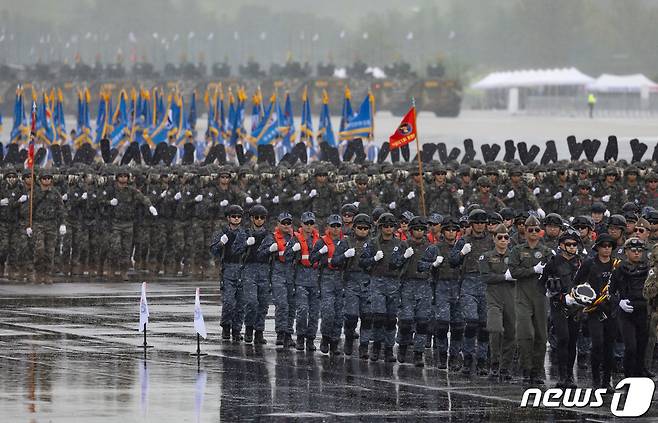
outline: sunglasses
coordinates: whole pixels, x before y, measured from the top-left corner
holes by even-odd
[[[264,220],[267,218],[264,216],[253,216],[253,219],[256,220]]]
[[[427,223],[431,226],[437,226],[441,224],[439,223],[429,222],[431,223]]]
[[[356,226],[357,231],[358,230],[365,231],[370,230],[370,227],[366,226]]]
[[[425,232],[427,229],[428,228],[420,227],[415,227],[411,230],[417,231],[421,231]]]
[[[437,172],[436,175],[442,175],[444,176],[448,174],[445,172]]]
[[[311,226],[315,224],[315,221],[306,221],[308,222],[303,222],[304,225]]]
[[[382,228],[392,228],[395,226],[391,224],[384,224],[383,223]]]
[[[368,184],[364,182],[360,182],[358,183],[357,184],[357,185],[361,186],[365,186]]]
[[[292,221],[283,221],[279,223],[283,226],[288,226],[292,225]]]
[[[54,178],[51,176],[43,176],[39,179],[47,180],[51,180]]]
[[[330,227],[333,228],[338,228],[342,227],[342,224],[334,223],[336,224],[331,224]]]
[[[241,219],[242,217],[242,215],[230,215],[230,218],[237,219]]]
[[[645,233],[647,230],[644,228],[636,228],[635,227],[634,232],[641,233]]]
[[[608,243],[607,243],[600,244],[599,248],[612,248],[612,244]]]
[[[15,179],[18,177],[15,175],[9,175],[5,177],[8,179]]]
[[[509,235],[498,235],[496,236],[497,240],[509,240]]]
[[[220,175],[220,178],[223,179],[230,179],[230,175]]]
[[[578,231],[588,229],[590,228],[587,226],[576,226],[575,229],[580,230]]]
[[[540,233],[541,231],[541,229],[537,227],[528,227],[530,228],[526,228],[526,232],[531,233]]]
[[[578,244],[574,242],[565,242],[565,246],[568,247],[577,247]]]
[[[649,180],[648,183],[658,183],[658,181],[656,180]]]
[[[628,249],[633,253],[641,253],[643,252],[643,248],[637,247],[632,247]]]

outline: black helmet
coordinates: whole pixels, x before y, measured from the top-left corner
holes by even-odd
[[[615,241],[610,234],[604,233],[599,236],[594,244],[592,248],[595,250],[598,250],[599,246],[603,244],[604,243],[610,243],[613,247],[616,243]]]
[[[579,234],[576,230],[569,228],[562,233],[559,238],[559,243],[562,243],[568,240],[572,240],[575,241],[580,244],[582,242]]]
[[[500,213],[501,217],[505,220],[512,220],[516,217],[515,216],[514,210],[508,207],[506,207],[502,209],[501,208]]]
[[[372,219],[375,221],[378,221],[381,216],[385,213],[386,213],[385,209],[381,207],[375,207],[377,208],[373,209],[372,215]]]
[[[641,208],[637,203],[633,202],[626,202],[622,207],[622,211],[625,212],[629,211],[635,213],[635,214],[639,214],[641,210]]]
[[[340,214],[343,215],[348,214],[355,215],[358,213],[358,209],[355,205],[351,203],[347,203],[342,206],[340,210]]]
[[[572,226],[576,228],[580,226],[583,226],[588,228],[591,230],[595,229],[594,228],[594,223],[591,217],[582,215],[574,218],[572,222]]]
[[[372,219],[368,215],[364,213],[360,213],[355,216],[352,222],[354,226],[367,226],[371,227],[372,225]]]
[[[459,222],[454,218],[452,217],[448,217],[443,221],[442,225],[441,230],[444,231],[447,229],[455,229],[459,230],[460,228]]]
[[[421,228],[426,229],[427,227],[427,222],[423,217],[417,216],[415,217],[414,217],[410,220],[409,225],[410,229]]]
[[[379,217],[378,222],[378,224],[381,225],[388,224],[392,225],[396,225],[397,224],[397,220],[393,214],[391,213],[384,213]]]
[[[488,220],[487,212],[481,209],[475,209],[470,211],[468,215],[468,222],[469,224],[478,223],[486,223]]]
[[[262,205],[258,204],[257,204],[253,206],[252,206],[249,211],[250,216],[267,216],[268,212],[267,208]]]
[[[499,224],[503,222],[503,218],[500,214],[496,212],[491,211],[487,213],[487,223],[490,224]]]
[[[650,224],[654,224],[658,223],[658,210],[654,210],[656,209],[652,210],[651,210],[647,213],[646,214],[646,220],[649,221]]]
[[[622,215],[618,214],[613,214],[615,215],[611,215],[608,221],[608,226],[613,226],[618,227],[625,228],[627,224],[626,218]]]
[[[629,211],[625,211],[624,213],[624,217],[627,222],[637,222],[638,220],[638,216],[635,212]]]
[[[594,202],[591,207],[591,212],[594,213],[605,213],[606,209],[605,205],[603,203],[599,202]]]
[[[227,207],[225,214],[227,216],[238,215],[242,216],[244,213],[244,211],[242,207],[234,204]]]
[[[543,222],[544,226],[549,225],[561,227],[563,223],[563,219],[562,218],[559,214],[555,213],[549,213],[545,218]]]

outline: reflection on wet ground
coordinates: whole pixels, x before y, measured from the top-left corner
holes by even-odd
[[[519,409],[523,388],[518,384],[494,384],[483,378],[468,379],[429,367],[418,369],[410,365],[372,364],[353,358],[324,356],[274,348],[273,321],[267,321],[267,346],[258,346],[221,342],[219,334],[219,289],[212,282],[165,281],[148,284],[150,316],[147,342],[155,347],[144,354],[141,335],[137,332],[140,284],[63,283],[52,285],[0,285],[0,420],[4,422],[81,421],[87,422],[146,421],[160,422],[311,419],[364,421],[439,419],[478,421],[606,420],[612,417],[608,408],[578,412],[569,410]],[[203,310],[209,337],[200,347],[208,355],[198,359],[189,355],[196,349],[193,321],[194,289],[200,285]],[[645,417],[649,422],[658,416],[655,405]]]

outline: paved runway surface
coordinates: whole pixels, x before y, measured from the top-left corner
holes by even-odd
[[[137,330],[140,283],[71,282],[48,285],[0,284],[0,422],[174,422],[311,419],[329,421],[359,420],[370,421],[396,420],[404,421],[448,419],[452,421],[605,421],[610,419],[609,401],[601,409],[580,411],[519,408],[523,390],[519,383],[497,385],[484,378],[455,376],[430,366],[420,370],[408,364],[367,363],[355,358],[330,358],[319,353],[309,354],[275,348],[271,308],[266,327],[267,345],[260,347],[221,341],[219,333],[219,289],[212,281],[173,280],[150,283],[147,288],[150,311],[148,342],[155,347],[145,354],[139,346],[143,340]],[[202,307],[210,337],[200,345],[208,355],[198,360],[189,354],[196,349],[193,322],[194,289],[201,287]],[[644,421],[655,421],[658,417],[656,397]]]

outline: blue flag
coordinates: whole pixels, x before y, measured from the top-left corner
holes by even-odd
[[[13,124],[11,132],[11,141],[14,142],[18,140],[18,139],[24,132],[29,131],[24,106],[23,88],[19,85],[16,90],[14,109]]]
[[[336,142],[334,132],[332,126],[329,105],[329,98],[326,90],[323,90],[323,94],[322,107],[319,120],[319,128],[317,138],[331,146],[334,147],[336,146]]]
[[[340,140],[350,140],[356,138],[363,138],[370,139],[373,135],[373,97],[369,92],[364,99],[359,109],[359,113],[352,118],[347,124],[344,130],[339,133]]]

